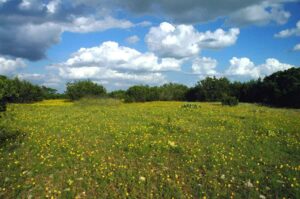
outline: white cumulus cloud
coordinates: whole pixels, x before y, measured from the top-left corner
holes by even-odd
[[[9,75],[13,74],[18,71],[17,70],[25,67],[26,65],[23,59],[19,58],[13,59],[3,56],[0,55],[0,74],[3,75]]]
[[[191,25],[173,25],[167,22],[163,22],[157,27],[152,27],[147,35],[145,39],[149,49],[161,57],[185,58],[195,56],[199,54],[202,48],[210,48],[217,49],[226,47],[234,44],[238,37],[239,33],[239,29],[233,28],[226,32],[220,28],[213,32],[209,31],[203,32],[199,32]]]
[[[57,70],[60,77],[65,80],[82,79],[90,79],[98,82],[104,81],[113,84],[117,83],[121,84],[123,83],[127,85],[132,84],[138,84],[142,83],[149,84],[157,84],[165,82],[165,77],[161,72],[168,71],[179,71],[181,66],[182,60],[171,58],[160,58],[149,52],[143,53],[129,47],[121,46],[116,42],[111,41],[107,41],[98,46],[90,48],[82,48],[72,54],[70,58],[64,62],[55,64],[50,68]]]
[[[238,28],[232,28],[228,31],[227,32],[222,29],[218,29],[215,31],[214,32],[208,31],[199,34],[200,44],[199,42],[200,47],[205,48],[214,49],[218,49],[227,47],[235,44],[238,38],[240,31]]]
[[[234,57],[229,61],[231,63],[230,64],[229,68],[225,71],[225,75],[232,77],[248,77],[257,79],[257,78],[266,76],[278,71],[282,71],[296,66],[294,66],[289,64],[283,63],[274,58],[270,58],[266,59],[265,63],[259,65],[255,65],[249,58],[245,57],[240,58]]]
[[[71,56],[66,62],[61,65],[74,67],[87,66],[95,66],[105,68],[109,68],[117,70],[144,71],[151,71],[180,70],[181,60],[170,58],[164,58],[160,59],[152,53],[147,52],[143,53],[129,47],[121,46],[116,42],[111,41],[103,42],[100,46],[89,48],[82,48]]]

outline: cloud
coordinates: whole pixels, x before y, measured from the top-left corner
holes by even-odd
[[[61,34],[66,31],[80,33],[103,31],[114,28],[128,29],[136,25],[127,20],[119,19],[112,17],[104,11],[98,13],[99,9],[94,8],[90,6],[75,6],[68,1],[54,0],[47,1],[29,0],[14,0],[2,1],[0,8],[0,54],[24,58],[28,59],[32,61],[39,60],[45,58],[46,51],[52,46],[60,42]]]
[[[134,36],[131,36],[127,38],[126,37],[126,42],[130,44],[134,44],[140,41],[140,38],[136,35],[132,35]]]
[[[266,24],[272,22],[272,21],[280,24],[285,23],[290,14],[285,10],[283,5],[287,2],[293,2],[298,0],[249,0],[245,1],[237,0],[225,0],[221,1],[217,0],[184,0],[186,1],[178,0],[134,0],[110,0],[110,2],[93,0],[74,0],[75,4],[80,5],[92,5],[96,7],[105,7],[112,10],[118,8],[134,14],[138,16],[145,15],[149,15],[161,17],[177,23],[186,23],[191,24],[212,21],[221,18],[229,17],[231,22],[235,22],[240,25],[251,24]]]
[[[284,10],[283,5],[291,0],[249,0],[245,1],[237,0],[224,1],[214,0],[185,0],[187,1],[175,0],[171,1],[167,0],[130,0],[126,1],[120,0],[75,0],[71,1],[53,0],[42,1],[36,0],[0,0],[0,54],[25,58],[31,60],[38,60],[44,58],[47,49],[56,44],[60,41],[61,34],[65,31],[80,33],[103,31],[113,28],[120,28],[125,29],[138,26],[148,26],[152,23],[146,21],[134,24],[128,20],[121,18],[119,13],[125,13],[131,16],[140,16],[144,15],[157,17],[177,23],[182,23],[191,24],[211,21],[216,19],[228,17],[232,21],[238,24],[253,23],[267,23],[274,21],[281,24],[287,20],[289,13]],[[188,52],[178,52],[179,56],[186,53],[193,54],[199,50],[197,46],[193,46],[191,41]],[[32,34],[38,36],[36,39],[27,35],[22,36],[29,27]],[[227,36],[224,33],[220,38]],[[177,30],[179,26],[175,26],[175,29]],[[217,48],[220,46],[216,44]]]
[[[114,82],[117,81],[129,81],[133,83],[147,83],[151,84],[160,83],[165,81],[165,77],[160,73],[143,73],[137,74],[125,72],[119,72],[115,70],[105,68],[97,67],[78,67],[74,68],[69,67],[65,68],[59,68],[59,75],[63,78],[72,80],[77,79],[83,79],[104,80],[109,80]]]
[[[33,73],[21,73],[17,75],[18,78],[26,80],[36,81],[40,81],[45,79],[46,77],[47,76],[43,74]]]
[[[199,32],[191,25],[173,25],[167,22],[163,22],[157,27],[152,27],[149,32],[146,36],[145,40],[150,50],[155,53],[161,57],[183,58],[195,56],[200,53],[201,48],[205,48],[216,49],[223,48],[234,44],[237,40],[239,33],[239,29],[235,28],[231,29],[227,32],[221,29],[218,29],[214,32],[209,31],[203,32]]]
[[[57,24],[51,23],[46,23],[42,24],[29,24],[18,26],[4,26],[0,27],[0,54],[9,55],[13,55],[11,56],[26,58],[32,60],[36,60],[41,59],[45,57],[45,53],[48,48],[54,44],[58,43],[60,40],[60,36],[62,32],[61,28]]]
[[[257,78],[266,76],[278,71],[281,71],[286,70],[295,66],[288,64],[279,62],[278,60],[274,58],[270,58],[266,59],[265,63],[264,63],[260,65],[256,65],[248,58],[244,57],[240,58],[234,57],[229,61],[231,63],[230,64],[229,68],[225,71],[225,75],[231,77],[239,77],[252,78],[257,79]]]
[[[295,51],[300,51],[300,43],[296,45],[295,45],[293,49]]]
[[[144,14],[149,13],[154,15],[160,15],[166,18],[172,19],[174,21],[178,23],[194,23],[208,21],[213,20],[221,16],[225,16],[231,13],[236,10],[240,9],[249,5],[252,5],[259,2],[258,0],[241,1],[235,0],[228,1],[208,0],[185,0],[187,1],[175,0],[171,1],[165,0],[146,0],[142,1],[138,0],[125,1],[118,0],[114,2],[116,2],[122,5],[126,9],[134,13],[139,14]]]
[[[25,80],[32,82],[32,83],[40,85],[57,89],[61,91],[64,91],[62,90],[61,90],[66,83],[67,82],[56,74],[54,73],[41,74],[37,73],[21,73],[16,76],[20,79]]]
[[[32,23],[28,23],[23,25],[15,26],[17,25],[8,25],[0,27],[0,54],[8,55],[25,58],[31,60],[37,60],[45,58],[45,53],[51,46],[60,42],[61,35],[64,31],[73,32],[83,33],[99,31],[104,31],[108,29],[115,28],[122,28],[126,29],[135,25],[130,22],[125,20],[120,20],[109,17],[99,20],[92,18],[81,17],[75,19],[72,21],[67,23],[51,22],[47,22],[39,24]]]
[[[238,28],[232,28],[227,32],[222,29],[217,29],[215,32],[207,31],[203,33],[200,33],[200,44],[199,42],[200,47],[207,49],[219,49],[223,48],[228,47],[235,44],[238,38],[238,36],[240,32]]]
[[[17,70],[22,68],[26,67],[24,60],[19,58],[13,59],[3,56],[0,55],[0,74],[3,75],[11,75],[17,72]]]
[[[192,70],[194,74],[197,74],[203,76],[208,76],[217,75],[217,71],[215,70],[218,63],[217,60],[214,59],[209,57],[200,57],[202,58],[198,58],[194,59],[194,60],[192,64]]]
[[[173,58],[159,58],[150,52],[143,53],[129,47],[121,46],[116,42],[111,41],[107,41],[95,47],[89,48],[82,48],[71,55],[71,57],[64,62],[52,65],[50,70],[56,70],[59,77],[64,80],[85,79],[90,79],[94,81],[104,81],[113,84],[117,83],[121,84],[123,83],[127,85],[138,84],[158,84],[166,82],[165,77],[161,72],[170,71],[179,71],[181,66],[182,60],[178,60]]]
[[[159,71],[180,70],[180,66],[181,60],[174,59],[170,58],[164,58],[160,59],[153,54],[148,52],[142,53],[134,49],[125,46],[121,46],[116,42],[111,41],[103,42],[100,46],[89,48],[82,48],[71,56],[66,62],[62,63],[62,65],[74,67],[81,66],[91,66],[104,67],[113,69],[118,70],[143,71]]]
[[[50,1],[46,6],[47,10],[48,13],[52,14],[56,13],[59,8],[60,4],[61,4],[61,0],[54,0]]]
[[[300,36],[300,20],[299,20],[296,25],[296,27],[291,29],[287,29],[283,30],[276,34],[275,33],[275,37],[280,38],[286,38],[292,36]]]
[[[279,24],[285,24],[288,20],[291,15],[289,12],[285,11],[282,5],[277,3],[273,3],[270,1],[264,1],[260,4],[257,4],[246,7],[239,10],[229,15],[227,22],[229,24],[239,25],[239,26],[252,24],[259,25],[265,25],[271,22],[275,22]]]
[[[62,24],[62,27],[64,31],[74,32],[83,33],[93,32],[102,31],[114,28],[118,28],[125,29],[130,28],[134,26],[134,24],[127,20],[121,20],[113,18],[109,16],[102,19],[96,19],[93,17],[80,17],[74,18],[72,22],[70,23]]]

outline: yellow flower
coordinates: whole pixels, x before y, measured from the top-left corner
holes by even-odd
[[[143,182],[147,180],[146,179],[144,176],[140,176],[139,180]]]

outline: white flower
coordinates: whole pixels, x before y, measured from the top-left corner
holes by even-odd
[[[264,195],[260,194],[259,198],[262,199],[266,199],[266,197]]]
[[[246,187],[252,188],[253,186],[253,185],[249,179],[245,184]]]

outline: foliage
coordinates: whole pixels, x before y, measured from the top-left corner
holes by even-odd
[[[169,84],[165,84],[159,87],[159,100],[162,101],[184,101],[185,99],[186,94],[188,90],[188,87],[184,85],[175,83],[167,83]]]
[[[133,86],[128,89],[125,94],[125,101],[128,102],[137,102],[156,101],[184,101],[185,99],[186,92],[188,91],[188,87],[184,85],[180,84],[173,83],[169,83],[158,87],[151,87],[147,85],[143,85]]]
[[[159,100],[159,92],[158,87],[150,87],[147,85],[136,85],[138,86],[133,86],[127,89],[125,101],[128,102],[142,102],[151,101],[155,101]]]
[[[5,110],[5,107],[6,103],[29,103],[44,100],[42,99],[47,99],[58,98],[60,94],[57,94],[56,90],[54,89],[48,88],[44,86],[41,87],[37,85],[34,85],[27,81],[18,79],[19,78],[10,79],[4,76],[0,76],[0,110]]]
[[[291,68],[291,69],[284,71],[277,72],[265,78],[263,82],[263,86],[262,91],[264,99],[264,101],[263,102],[274,106],[285,107],[291,107],[300,108],[300,68]]]
[[[6,101],[8,88],[7,87],[7,81],[5,77],[4,76],[0,76],[0,112],[2,112],[6,111]]]
[[[126,97],[126,91],[122,90],[115,90],[117,91],[113,91],[109,93],[109,97],[117,99],[122,99],[123,101]]]
[[[42,91],[43,95],[43,99],[66,99],[66,95],[64,94],[62,94],[58,93],[56,89],[50,88],[49,87],[41,86]]]
[[[0,198],[156,198],[292,198],[299,198],[300,183],[299,172],[300,149],[299,144],[300,114],[299,110],[272,108],[242,103],[234,108],[213,103],[191,103],[202,107],[197,109],[181,108],[186,102],[122,103],[118,106],[100,106],[96,104],[84,107],[78,106],[74,103],[61,100],[53,100],[29,104],[9,104],[7,114],[14,114],[15,119],[6,124],[8,128],[26,132],[26,138],[20,141],[10,140],[4,148],[0,149]],[[19,143],[16,148],[15,142]]]
[[[14,142],[15,141],[23,135],[22,133],[21,135],[21,133],[17,131],[9,130],[3,126],[1,124],[0,127],[0,151],[2,147],[6,144],[10,142]]]
[[[186,95],[186,99],[189,101],[221,101],[224,97],[229,96],[233,96],[237,98],[240,102],[260,103],[273,106],[283,107],[287,107],[300,108],[300,68],[292,68],[285,71],[277,72],[271,75],[266,77],[262,80],[260,79],[256,80],[252,80],[248,82],[235,82],[231,83],[228,79],[224,78],[219,79],[214,77],[213,78],[209,77],[197,83],[195,87],[190,88]]]
[[[12,94],[9,98],[8,101],[14,103],[29,103],[43,100],[43,93],[41,87],[34,85],[29,82],[24,80],[19,80],[18,78],[14,78],[16,79],[11,80],[11,90]]]
[[[229,96],[225,96],[222,100],[222,102],[221,100],[222,105],[234,106],[238,105],[239,102],[237,98],[235,97]]]
[[[208,77],[203,80],[199,81],[196,85],[192,90],[192,92],[196,92],[191,97],[195,99],[191,99],[189,100],[196,101],[221,101],[221,99],[225,96],[229,94],[230,90],[230,81],[226,78],[219,78],[219,79],[215,77]]]
[[[89,80],[84,80],[82,81],[78,81],[71,83],[67,83],[66,94],[67,97],[71,100],[78,100],[81,98],[90,96],[101,97],[105,96],[106,94],[106,89],[101,85],[99,85]]]

